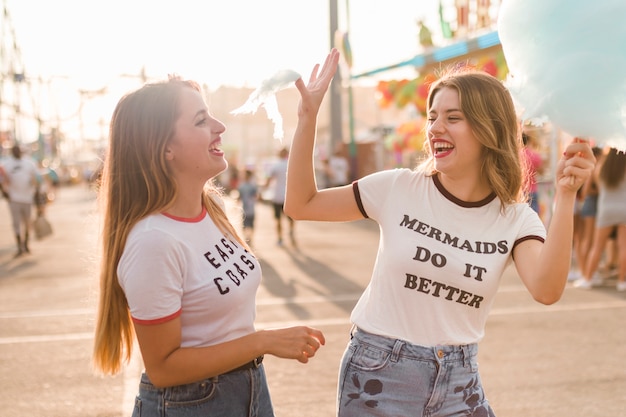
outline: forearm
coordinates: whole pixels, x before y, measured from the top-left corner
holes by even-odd
[[[147,372],[153,384],[157,386],[171,386],[189,383],[225,373],[242,365],[262,355],[270,354],[281,358],[295,359],[302,363],[307,363],[325,341],[322,331],[305,326],[296,326],[289,328],[257,331],[253,333],[230,341],[207,347],[195,348],[180,348],[180,341],[177,337],[171,338],[169,346],[167,339],[163,340],[161,333],[154,332],[150,335],[138,333]]]
[[[537,301],[547,304],[551,304],[559,300],[564,290],[571,261],[571,257],[573,233],[573,215],[576,193],[572,192],[557,193],[556,201],[548,229],[546,239],[538,259],[535,289],[531,291]]]
[[[228,342],[206,347],[189,347],[176,349],[163,360],[152,364],[146,363],[146,371],[152,383],[157,386],[164,387],[186,384],[225,373],[242,365],[265,353],[263,346],[263,332],[257,332]]]

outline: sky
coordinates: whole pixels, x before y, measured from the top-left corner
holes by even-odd
[[[288,69],[297,71],[306,79],[315,63],[322,62],[330,47],[329,0],[106,0],[4,0],[20,54],[13,60],[23,64],[23,72],[38,86],[32,95],[42,98],[39,112],[52,114],[62,120],[74,118],[83,103],[83,111],[95,101],[109,100],[110,112],[121,94],[141,86],[140,72],[144,69],[148,80],[162,79],[172,72],[196,80],[212,89],[222,85],[255,87],[279,70]],[[439,29],[438,0],[338,0],[338,29],[349,32],[353,59],[352,73],[356,74],[400,62],[410,58],[421,51],[418,41],[418,20],[424,20],[437,36]],[[108,120],[98,120],[99,127],[102,131]],[[443,0],[444,4],[454,5],[454,0]]]

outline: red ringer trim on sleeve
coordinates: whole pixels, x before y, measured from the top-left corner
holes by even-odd
[[[178,311],[170,315],[165,317],[147,320],[137,319],[139,318],[132,317],[132,321],[137,324],[144,325],[151,325],[162,324],[166,322],[170,321],[180,316],[182,312],[182,309],[179,309]]]

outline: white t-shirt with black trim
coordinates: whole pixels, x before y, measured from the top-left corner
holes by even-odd
[[[192,219],[178,218],[162,214],[151,215],[138,222],[130,232],[117,270],[120,284],[125,293],[133,321],[142,324],[161,323],[180,316],[182,329],[181,347],[199,347],[213,345],[231,340],[254,332],[255,308],[255,297],[261,278],[261,269],[257,259],[238,243],[224,236],[204,210],[199,217]]]
[[[527,239],[545,240],[546,230],[539,216],[525,203],[510,205],[502,213],[499,200],[494,194],[480,202],[467,203],[456,198],[444,189],[437,177],[407,169],[393,169],[372,174],[361,179],[353,185],[357,202],[364,215],[379,223],[380,239],[377,257],[370,282],[351,314],[353,323],[364,330],[376,334],[404,340],[421,346],[460,345],[478,342],[483,338],[486,321],[504,270],[511,261],[512,250],[517,243]]]

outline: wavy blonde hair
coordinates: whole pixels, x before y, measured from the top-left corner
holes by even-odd
[[[481,174],[485,176],[489,185],[501,201],[503,210],[507,204],[526,201],[527,197],[523,191],[524,175],[527,168],[520,158],[522,148],[519,123],[517,118],[513,101],[509,92],[501,82],[489,74],[470,68],[454,68],[448,70],[438,79],[431,86],[427,100],[427,114],[429,113],[435,95],[444,88],[451,88],[458,92],[461,109],[473,131],[476,138],[483,145]],[[416,168],[432,175],[437,173],[434,167],[434,158],[427,140],[425,146],[428,157]]]
[[[195,82],[172,76],[166,81],[148,84],[138,90],[122,97],[115,108],[110,125],[109,147],[105,159],[99,193],[99,200],[103,214],[101,242],[102,255],[99,275],[100,281],[93,358],[95,370],[104,374],[117,374],[121,368],[122,362],[130,359],[132,351],[134,332],[126,297],[118,281],[117,269],[129,232],[138,221],[149,215],[166,211],[177,197],[177,186],[169,171],[165,158],[166,145],[175,133],[175,123],[179,116],[179,99],[181,90],[188,87],[201,92],[199,85]],[[203,203],[209,215],[225,235],[232,237],[249,250],[232,225],[221,205],[221,190],[216,187],[211,180],[205,186],[203,192]]]

